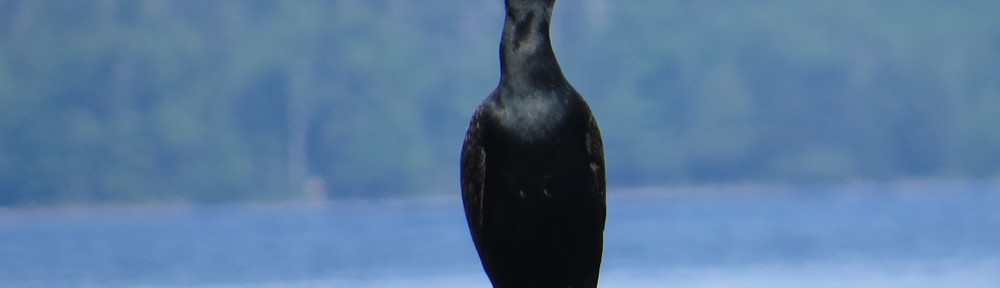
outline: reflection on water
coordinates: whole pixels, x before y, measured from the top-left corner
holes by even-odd
[[[1000,281],[1000,225],[1000,182],[954,183],[903,183],[800,187],[729,187],[611,191],[601,287],[998,287]],[[438,199],[334,202],[326,205],[250,205],[49,210],[0,210],[0,287],[489,287],[474,252],[457,196]]]

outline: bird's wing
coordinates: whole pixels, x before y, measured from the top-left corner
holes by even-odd
[[[605,168],[603,144],[601,134],[595,118],[591,114],[585,133],[586,148],[589,159],[590,168],[593,175],[595,192],[599,193],[599,197],[605,202],[606,192]]]
[[[478,238],[483,227],[483,199],[485,176],[485,166],[486,156],[483,147],[482,134],[482,106],[476,110],[471,120],[461,152],[461,185],[463,202],[466,216],[470,229],[474,238]],[[474,239],[477,243],[479,239]]]

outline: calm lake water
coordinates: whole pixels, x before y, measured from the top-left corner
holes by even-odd
[[[833,186],[672,188],[611,191],[601,287],[1000,287],[1000,182],[908,182],[884,184],[850,184]],[[54,209],[0,209],[0,287],[490,287],[476,257],[457,195],[450,197],[412,200],[344,201],[318,205],[297,204]]]

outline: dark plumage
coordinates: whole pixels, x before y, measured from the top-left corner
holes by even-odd
[[[606,212],[604,158],[600,132],[587,104],[563,76],[552,49],[548,32],[554,0],[506,0],[506,16],[500,48],[501,78],[499,85],[478,108],[472,118],[461,154],[461,183],[466,215],[474,242],[490,280],[496,288],[554,287],[596,287],[603,248],[603,235]]]

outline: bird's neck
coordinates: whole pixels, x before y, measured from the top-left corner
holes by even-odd
[[[558,64],[551,43],[549,33],[550,22],[554,0],[506,0],[506,15],[501,42],[500,52],[501,66],[501,85],[508,89],[518,90],[524,88],[532,89],[543,88],[550,88],[567,83]]]

